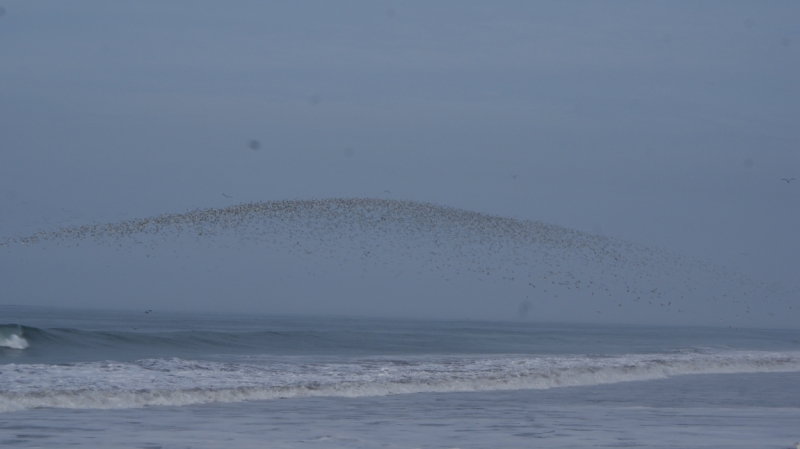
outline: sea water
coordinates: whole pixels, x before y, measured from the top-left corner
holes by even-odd
[[[275,447],[457,447],[461,448],[520,447],[788,448],[800,439],[800,331],[685,327],[646,327],[523,322],[423,321],[364,318],[212,315],[153,311],[110,311],[0,306],[0,447],[121,447],[160,448]]]

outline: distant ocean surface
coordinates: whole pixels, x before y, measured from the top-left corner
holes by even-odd
[[[174,313],[155,311],[120,312],[13,306],[0,306],[0,447],[277,448],[314,447],[371,448],[456,447],[460,448],[601,447],[707,448],[788,448],[800,439],[800,331],[715,328],[571,325],[524,322],[420,321],[361,318],[272,317]]]

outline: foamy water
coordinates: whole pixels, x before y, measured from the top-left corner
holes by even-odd
[[[0,347],[0,445],[12,447],[128,447],[259,448],[265,445],[288,448],[325,447],[359,448],[384,447],[543,447],[620,446],[664,448],[724,448],[783,447],[800,438],[795,430],[800,428],[800,335],[799,331],[569,325],[497,322],[461,322],[203,315],[0,307],[1,316],[15,324],[0,325],[5,339],[26,339],[26,348]]]
[[[0,347],[2,347],[21,350],[26,348],[30,345],[22,335],[22,328],[17,325],[4,325],[0,324]]]
[[[97,362],[60,365],[26,364],[0,365],[0,373],[5,383],[0,389],[0,411],[47,407],[76,408],[127,408],[158,405],[177,406],[218,402],[233,402],[316,396],[347,397],[381,396],[401,394],[536,389],[582,386],[649,380],[693,374],[800,372],[800,352],[748,352],[653,354],[616,356],[574,356],[540,357],[499,356],[490,358],[433,356],[354,359],[332,362],[307,357],[295,361],[291,357],[269,358],[255,364],[252,356],[249,363],[226,363],[172,358],[143,360],[132,362]]]

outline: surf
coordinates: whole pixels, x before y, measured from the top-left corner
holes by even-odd
[[[0,347],[19,350],[23,350],[29,347],[29,343],[23,336],[23,327],[15,324],[8,324],[4,325],[0,325]]]
[[[800,372],[800,352],[737,351],[715,352],[682,351],[670,354],[629,354],[614,356],[436,356],[348,358],[333,360],[324,357],[299,359],[294,357],[249,358],[235,362],[188,360],[175,358],[138,360],[134,362],[96,362],[55,365],[37,364],[10,364],[0,366],[0,374],[6,382],[0,387],[0,411],[5,412],[43,407],[58,408],[112,409],[154,406],[183,406],[196,404],[310,397],[360,397],[423,393],[471,392],[574,387],[664,379],[675,376],[713,374]]]

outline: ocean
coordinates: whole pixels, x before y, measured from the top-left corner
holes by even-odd
[[[800,331],[794,330],[539,323],[528,321],[450,321],[184,313],[161,311],[105,311],[0,305],[0,447],[251,448],[484,448],[627,447],[672,448],[789,448],[800,438]]]

